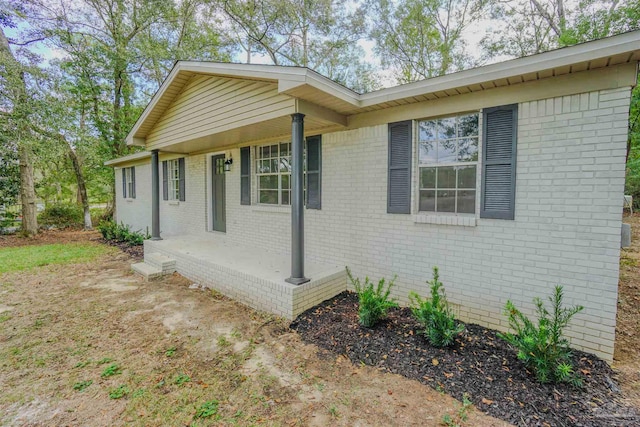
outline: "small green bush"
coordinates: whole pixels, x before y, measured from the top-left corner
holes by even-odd
[[[64,203],[55,203],[57,204],[47,206],[43,212],[39,214],[38,219],[39,224],[43,226],[63,228],[81,226],[84,224],[84,216],[82,207],[76,204]]]
[[[556,285],[553,296],[549,297],[552,307],[552,311],[547,310],[539,297],[534,300],[538,317],[537,325],[516,308],[511,301],[507,301],[505,314],[508,316],[510,328],[516,333],[499,333],[498,336],[506,341],[518,350],[518,358],[523,361],[528,368],[532,369],[540,383],[559,382],[566,382],[576,386],[581,386],[581,379],[575,374],[570,360],[571,352],[568,340],[563,337],[563,330],[575,314],[583,310],[583,306],[576,306],[569,308],[562,308],[563,296],[563,288]]]
[[[455,317],[450,308],[444,290],[443,285],[439,280],[439,272],[437,267],[433,267],[433,279],[427,282],[430,286],[430,299],[422,299],[416,292],[411,292],[409,296],[411,303],[411,310],[415,319],[424,327],[423,332],[431,344],[437,347],[446,347],[451,345],[459,334],[464,330],[464,326],[456,322]]]
[[[122,223],[118,224],[113,221],[101,221],[97,227],[105,240],[114,241],[120,243],[125,243],[131,246],[137,246],[142,245],[144,240],[150,237],[147,232],[145,235],[138,231],[131,231],[130,227]]]
[[[385,279],[381,278],[376,288],[367,276],[363,285],[361,285],[359,277],[354,279],[348,266],[346,270],[349,278],[355,289],[359,299],[359,308],[358,312],[360,324],[366,327],[372,327],[386,316],[388,310],[393,307],[399,307],[394,299],[390,299],[390,291],[394,284],[395,278],[390,281],[385,290]]]

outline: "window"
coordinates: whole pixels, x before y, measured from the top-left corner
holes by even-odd
[[[257,147],[256,164],[258,192],[258,202],[262,204],[291,205],[291,143],[286,142]]]
[[[135,167],[122,168],[123,195],[123,198],[129,198],[133,199],[136,197],[135,192]]]
[[[258,203],[277,205],[291,205],[291,142],[280,143],[256,147],[256,166]],[[303,201],[307,209],[321,209],[321,197],[322,139],[321,135],[308,136],[304,141],[303,154]],[[249,173],[248,160],[247,167],[241,170],[241,186],[245,185],[242,180],[245,175]],[[241,189],[242,198],[249,191],[248,178],[246,188]],[[243,159],[249,157],[248,149]]]
[[[179,182],[180,178],[178,161],[178,159],[167,161],[168,175],[168,200],[179,200]]]
[[[185,201],[185,165],[184,158],[180,158],[178,159],[168,160],[162,162],[163,176],[163,200],[174,200]]]
[[[479,129],[479,113],[431,120],[418,121],[419,205],[419,211],[459,213],[475,213],[476,203],[476,174],[478,159]]]

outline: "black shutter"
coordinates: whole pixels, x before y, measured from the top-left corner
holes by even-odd
[[[480,216],[482,218],[504,219],[513,220],[515,207],[516,151],[517,127],[517,104],[484,109],[483,114],[483,139],[484,143],[483,152],[482,197]]]
[[[240,165],[241,187],[241,205],[251,205],[250,176],[250,147],[242,147],[240,150]]]
[[[127,193],[126,172],[126,168],[122,168],[122,182],[123,198],[127,198]]]
[[[163,183],[163,200],[168,200],[168,184],[167,180],[168,178],[167,161],[163,161],[162,163]]]
[[[306,160],[307,164],[306,169],[306,177],[307,181],[306,192],[306,209],[321,209],[321,172],[322,164],[321,159],[322,155],[321,140],[321,135],[306,138]]]
[[[179,199],[180,201],[184,201],[186,200],[185,193],[185,160],[184,158],[180,158],[179,160],[178,158],[179,176]]]
[[[131,180],[132,184],[130,197],[134,199],[136,198],[136,194],[135,173],[135,167],[131,167]]]
[[[403,121],[405,122],[390,123],[388,126],[388,137],[389,141],[388,156],[388,198],[387,212],[409,214],[411,210],[410,202],[411,198],[411,156],[412,134],[412,121]]]

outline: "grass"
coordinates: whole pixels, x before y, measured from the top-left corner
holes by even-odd
[[[33,268],[55,264],[65,264],[90,261],[101,255],[110,252],[111,248],[101,245],[89,243],[69,243],[67,244],[55,244],[36,246],[8,247],[0,249],[0,274],[4,273],[28,270]]]

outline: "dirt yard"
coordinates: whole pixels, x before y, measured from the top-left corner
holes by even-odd
[[[27,272],[0,274],[0,424],[9,426],[72,425],[92,426],[119,425],[178,425],[369,426],[434,426],[439,425],[500,426],[507,425],[420,383],[364,366],[354,366],[345,358],[332,356],[302,342],[297,334],[289,330],[287,322],[252,310],[208,290],[191,287],[192,283],[176,275],[148,284],[130,273],[131,256],[114,249],[91,264],[45,266]],[[66,241],[100,240],[94,232],[47,233],[28,244],[42,244]],[[23,239],[2,237],[0,247],[26,243]]]

